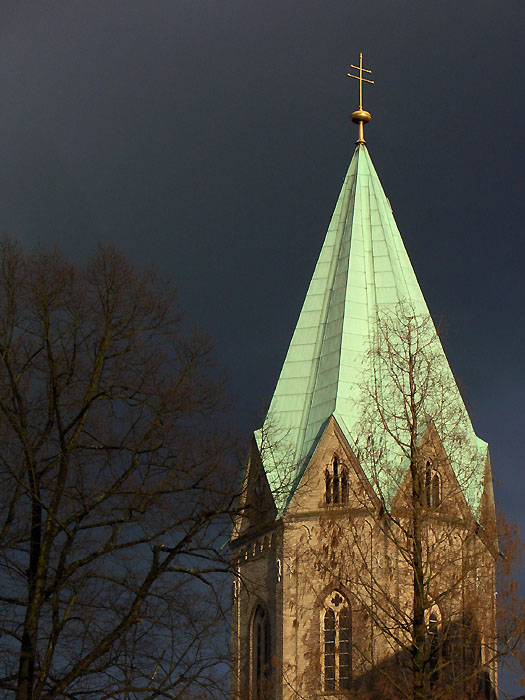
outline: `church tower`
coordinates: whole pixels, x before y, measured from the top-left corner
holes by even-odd
[[[475,434],[364,139],[364,126],[371,118],[361,105],[364,66],[357,66],[361,101],[352,118],[359,130],[356,145],[263,426],[253,434],[231,544],[234,565],[232,643],[232,699],[237,700],[312,700],[316,698],[494,698],[496,689],[495,560],[497,549],[493,492],[487,444]]]

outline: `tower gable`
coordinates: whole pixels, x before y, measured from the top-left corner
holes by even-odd
[[[238,498],[237,509],[231,539],[234,540],[253,531],[263,530],[275,521],[277,513],[274,500],[262,462],[259,450],[256,441],[252,438],[250,445],[241,492]]]
[[[475,518],[464,495],[465,485],[471,481],[473,465],[466,465],[462,474],[455,473],[451,466],[451,462],[445,451],[442,441],[433,423],[431,421],[419,443],[418,467],[423,473],[424,498],[429,511],[433,511],[438,517],[445,517],[450,520],[472,522]],[[399,512],[404,510],[411,501],[412,497],[411,492],[412,486],[410,468],[407,468],[402,481],[392,502],[392,512]]]
[[[331,416],[318,442],[314,453],[299,479],[287,508],[287,514],[293,517],[300,514],[327,511],[337,512],[339,508],[358,509],[374,509],[378,507],[378,500],[335,417]]]

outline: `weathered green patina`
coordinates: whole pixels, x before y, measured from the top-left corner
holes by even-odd
[[[419,317],[429,317],[429,312],[386,197],[365,145],[358,145],[353,157],[331,220],[263,427],[255,433],[268,479],[279,511],[284,511],[321,436],[328,419],[333,415],[353,449],[359,436],[359,423],[362,417],[363,389],[372,367],[368,351],[377,336],[378,313],[405,302]],[[470,478],[461,480],[464,495],[475,516],[480,505],[487,444],[476,437],[435,331],[436,351],[441,356],[454,389],[452,400],[461,416],[461,428],[473,468]],[[393,443],[387,440],[385,444],[393,468],[377,487],[393,495],[398,478],[392,479],[392,474],[402,474],[406,466],[403,456]],[[457,476],[461,468],[451,443],[448,457]],[[426,409],[432,419],[433,406]],[[447,451],[447,438],[442,436],[444,446]]]

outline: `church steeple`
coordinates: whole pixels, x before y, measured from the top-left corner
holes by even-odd
[[[292,495],[329,419],[333,415],[353,450],[359,435],[358,425],[363,405],[363,385],[372,368],[366,354],[377,335],[377,316],[401,303],[409,305],[420,318],[428,318],[429,313],[392,212],[364,142],[360,138],[339,196],[274,393],[265,423],[255,434],[261,453],[267,477],[279,511],[283,512]],[[461,418],[461,431],[470,448],[475,469],[464,488],[464,495],[475,516],[480,503],[487,446],[475,434],[436,333],[432,343],[446,368],[447,379],[453,387],[452,400]],[[404,467],[402,456],[387,439],[385,445],[395,469]],[[454,449],[447,450],[446,435],[441,437],[454,470]],[[396,486],[380,485],[386,493]],[[364,119],[359,123],[361,138]]]
[[[361,104],[352,117],[359,127],[357,146],[341,190],[263,426],[252,441],[230,543],[235,570],[232,621],[232,700],[291,700],[298,697],[423,697],[422,688],[451,691],[458,698],[493,696],[496,683],[495,564],[495,515],[487,446],[475,434],[431,318],[390,207],[366,147],[362,128],[370,116],[362,107],[362,56],[359,68]]]

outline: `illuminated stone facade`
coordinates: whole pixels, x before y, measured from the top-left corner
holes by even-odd
[[[240,700],[391,697],[492,698],[496,687],[494,559],[497,551],[493,494],[487,445],[475,435],[417,282],[387,200],[364,145],[358,146],[344,183],[265,422],[252,441],[231,542],[235,565],[232,636],[232,697]],[[422,641],[421,658],[414,655],[414,639]],[[414,663],[422,686],[414,690]],[[414,590],[419,586],[425,590],[416,603]],[[413,610],[423,604],[422,619]],[[421,623],[414,637],[414,619]]]

